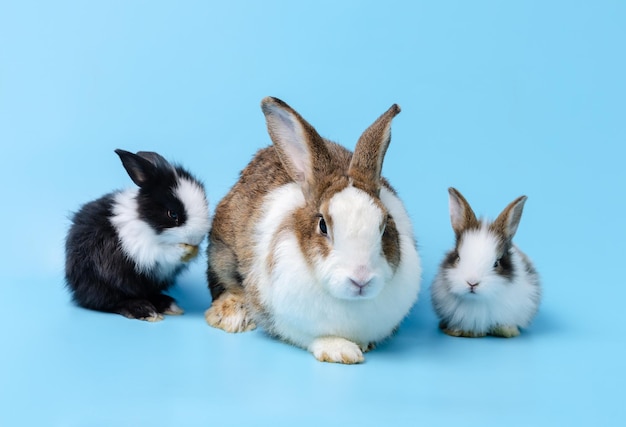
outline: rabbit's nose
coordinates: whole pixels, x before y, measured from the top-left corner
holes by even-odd
[[[366,289],[369,284],[371,280],[366,280],[368,281],[355,279],[354,278],[350,278],[350,283],[357,289],[355,289],[358,293],[358,295],[364,295],[366,291]]]
[[[472,282],[468,281],[466,282],[470,288],[470,292],[474,292],[474,289],[479,286],[480,282]]]
[[[359,288],[363,288],[367,286],[370,282],[370,280],[361,280],[350,278],[350,280],[351,284]]]

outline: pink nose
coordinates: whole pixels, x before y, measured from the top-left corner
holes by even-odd
[[[480,282],[476,282],[474,283],[467,281],[469,282],[466,282],[470,288],[470,292],[471,291],[473,292],[475,288],[479,286]]]

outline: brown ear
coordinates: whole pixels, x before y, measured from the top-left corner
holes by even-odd
[[[478,226],[478,221],[472,209],[467,201],[459,191],[452,187],[448,188],[449,196],[449,208],[451,223],[453,229],[457,237],[458,238],[464,230]]]
[[[401,111],[398,105],[394,104],[383,114],[367,129],[362,134],[357,143],[354,154],[351,161],[348,174],[352,179],[368,187],[370,191],[378,194],[380,190],[381,180],[381,175],[383,160],[391,139],[391,120]]]
[[[514,236],[517,230],[523,212],[523,208],[527,198],[526,196],[521,196],[509,204],[500,214],[494,222],[490,226],[492,230],[501,235],[506,239],[510,241]]]
[[[314,191],[317,179],[328,174],[327,168],[331,166],[331,158],[323,139],[310,124],[288,105],[279,99],[271,97],[265,97],[260,104],[265,116],[269,135],[273,142],[282,163],[290,177],[301,186],[305,198],[309,199]]]

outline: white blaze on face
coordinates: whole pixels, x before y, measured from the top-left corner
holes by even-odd
[[[501,280],[494,270],[494,264],[497,258],[496,250],[498,243],[498,239],[484,225],[478,229],[465,232],[458,250],[458,254],[459,258],[456,266],[451,269],[448,273],[448,277],[452,285],[451,290],[454,294],[463,295],[468,294],[470,290],[469,283],[477,285],[474,289],[476,295],[486,297],[498,290],[494,288],[494,282],[500,282]]]
[[[332,197],[329,203],[329,214],[332,221],[332,228],[329,232],[332,247],[331,253],[325,263],[327,275],[324,281],[333,296],[343,299],[367,299],[376,297],[382,289],[384,284],[391,274],[391,270],[382,253],[381,237],[382,239],[383,212],[367,193],[354,187],[349,186]]]
[[[187,217],[185,223],[180,227],[176,227],[169,230],[173,236],[180,243],[196,246],[200,244],[209,230],[210,224],[208,204],[204,190],[196,182],[185,179],[180,179],[179,183],[174,192],[175,196],[182,202]]]

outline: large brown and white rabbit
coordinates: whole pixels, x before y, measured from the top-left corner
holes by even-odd
[[[361,136],[353,154],[344,148],[321,137],[296,111],[279,99],[266,97],[261,104],[273,146],[260,150],[242,172],[239,180],[216,208],[208,248],[208,279],[213,301],[204,316],[210,325],[231,332],[251,330],[258,325],[274,336],[311,351],[318,360],[350,364],[363,362],[363,352],[393,333],[416,301],[421,282],[421,268],[410,220],[402,202],[381,174],[383,159],[389,143],[392,118],[401,111],[395,104],[371,125]]]
[[[538,310],[541,293],[538,275],[530,260],[512,241],[518,227],[527,196],[521,196],[507,206],[494,222],[479,221],[468,203],[458,190],[449,188],[449,207],[452,227],[456,236],[456,247],[448,253],[442,263],[431,288],[431,295],[434,308],[440,320],[440,328],[450,336],[481,337],[487,335],[510,337],[519,336],[519,328],[528,326]]]

